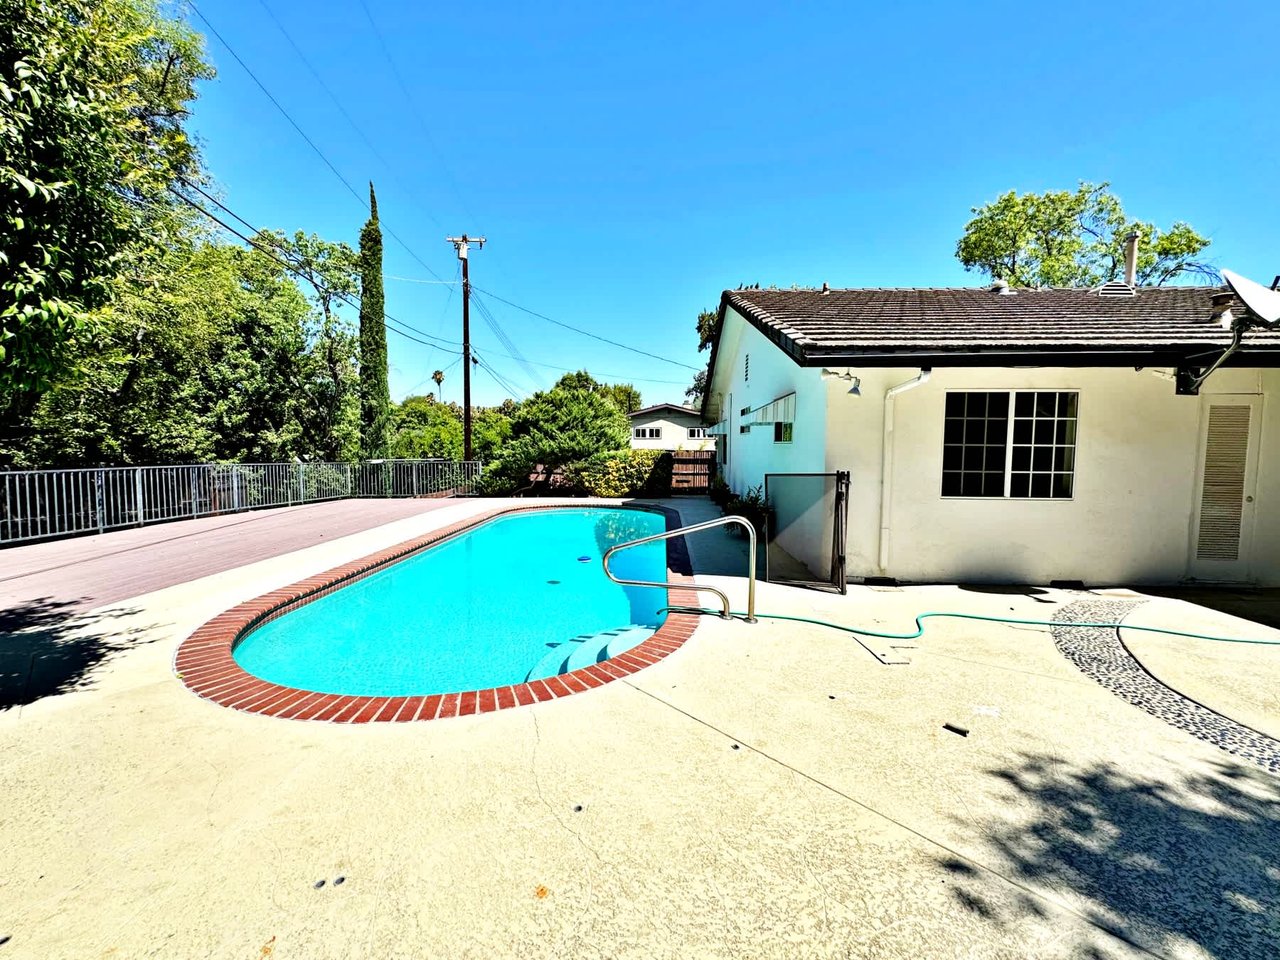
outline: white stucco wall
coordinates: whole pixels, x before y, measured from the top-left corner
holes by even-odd
[[[881,460],[885,390],[918,374],[918,369],[862,370],[862,397],[846,397],[835,381],[828,385],[827,467],[852,471],[848,553],[849,576],[889,576],[912,581],[1012,581],[1042,583],[1055,579],[1080,579],[1088,584],[1177,582],[1190,575],[1203,399],[1176,396],[1171,381],[1128,369],[936,369],[928,383],[900,395],[896,405],[888,516],[888,564],[880,566]],[[945,391],[1021,389],[1079,390],[1079,412],[1074,497],[1069,500],[1027,500],[996,498],[942,498],[940,490]],[[1207,396],[1264,394],[1261,423],[1249,579],[1270,585],[1280,581],[1280,372],[1227,369],[1214,375],[1201,392]]]
[[[631,444],[632,449],[673,450],[679,449],[690,450],[709,450],[714,448],[715,442],[713,437],[690,439],[688,435],[689,428],[705,426],[697,414],[685,414],[671,410],[660,410],[649,414],[630,417],[632,433]],[[635,438],[634,430],[641,427],[656,427],[662,430],[661,438]]]
[[[720,343],[711,401],[728,421],[726,481],[737,492],[761,483],[766,472],[851,472],[847,554],[849,577],[888,576],[907,581],[1047,583],[1052,580],[1080,580],[1088,584],[1178,582],[1202,573],[1193,563],[1204,407],[1211,398],[1261,396],[1261,421],[1253,456],[1257,465],[1254,498],[1245,515],[1251,538],[1249,563],[1239,579],[1280,586],[1280,370],[1226,369],[1213,374],[1198,397],[1177,397],[1172,381],[1143,370],[1091,368],[934,369],[928,383],[899,395],[896,404],[887,516],[888,563],[879,565],[885,390],[918,375],[918,368],[854,370],[861,378],[861,396],[848,396],[849,382],[821,379],[817,368],[801,368],[730,307]],[[948,390],[1074,390],[1080,392],[1073,498],[1066,500],[941,497],[945,394]],[[793,443],[776,445],[768,429],[739,434],[741,408],[754,408],[794,390],[797,396]],[[830,547],[824,516],[815,510],[784,546],[798,558],[822,563]],[[750,378],[744,376],[744,357],[750,354]]]
[[[725,479],[735,492],[742,493],[763,484],[766,473],[823,473],[826,462],[826,389],[817,369],[800,367],[732,309],[728,307],[718,352],[715,381],[711,386],[714,399],[728,425]],[[812,509],[785,531],[778,541],[791,554],[816,570],[828,562],[830,547],[829,522],[820,509]],[[740,410],[756,408],[794,392],[797,398],[792,442],[775,444],[772,427],[754,427],[746,435],[738,431],[744,420]],[[746,358],[750,357],[749,377],[746,373]]]

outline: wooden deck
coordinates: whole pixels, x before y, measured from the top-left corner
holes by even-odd
[[[327,502],[184,521],[0,550],[0,633],[22,628],[21,609],[33,606],[54,607],[63,614],[90,609],[322,543],[445,506],[453,501],[446,499],[356,500]]]

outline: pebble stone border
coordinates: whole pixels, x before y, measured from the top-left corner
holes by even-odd
[[[691,637],[699,618],[696,614],[670,612],[653,635],[623,654],[574,671],[537,680],[495,688],[425,696],[360,696],[318,693],[271,683],[246,672],[232,657],[236,645],[253,630],[287,612],[435,544],[501,516],[536,510],[583,509],[572,504],[522,506],[491,510],[250,600],[214,617],[181,642],[175,654],[174,669],[179,680],[197,696],[232,709],[284,719],[345,723],[426,721],[488,712],[569,696],[625,677],[661,660],[684,644]],[[697,606],[697,592],[676,585],[692,581],[687,551],[681,538],[668,539],[668,603],[678,606]],[[634,504],[628,507],[664,514],[668,531],[680,527],[679,512],[659,505]]]
[[[1280,741],[1235,721],[1172,689],[1150,674],[1125,646],[1118,630],[1103,628],[1054,628],[1052,632],[1056,647],[1081,671],[1121,698],[1171,725],[1273,773],[1280,774]],[[1064,623],[1081,622],[1117,622],[1145,601],[1123,600],[1092,597],[1069,603],[1057,611],[1054,620]]]

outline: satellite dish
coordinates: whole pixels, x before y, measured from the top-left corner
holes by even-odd
[[[1270,327],[1280,325],[1280,291],[1270,289],[1254,281],[1224,269],[1221,276],[1235,295],[1241,300],[1263,325]]]

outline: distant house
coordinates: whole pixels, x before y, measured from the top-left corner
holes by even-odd
[[[663,450],[709,450],[714,448],[715,440],[711,437],[699,411],[692,408],[671,404],[659,404],[638,410],[629,414],[631,425],[631,448],[636,449]]]
[[[1249,328],[1220,370],[1194,383],[1232,345],[1233,323],[1248,312],[1222,288],[1137,288],[1114,281],[1099,289],[914,289],[730,290],[722,294],[703,414],[719,436],[723,476],[737,492],[760,483],[766,473],[850,471],[846,565],[850,578],[887,577],[907,581],[1083,581],[1088,584],[1211,581],[1280,584],[1280,333]],[[831,531],[816,526],[786,550],[830,556]]]

